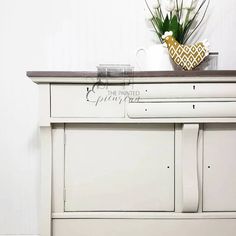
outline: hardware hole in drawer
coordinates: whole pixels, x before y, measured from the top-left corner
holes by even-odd
[[[164,83],[162,84],[133,84],[132,89],[139,92],[140,99],[148,99],[169,98],[167,99],[176,98],[236,98],[236,83],[213,83],[215,84],[209,83],[172,83],[168,84]]]
[[[232,117],[236,117],[236,102],[194,102],[196,103],[188,102],[157,102],[155,103],[131,103],[127,105],[127,113],[128,117],[133,118],[164,118],[189,117],[218,118],[225,117],[223,118]]]

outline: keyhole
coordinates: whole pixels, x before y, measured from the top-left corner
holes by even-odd
[[[168,170],[170,167],[171,166],[167,166]]]
[[[193,109],[195,109],[195,105],[193,105]]]
[[[148,90],[145,90],[146,93]]]
[[[193,85],[193,89],[194,91],[196,87],[194,86],[196,85]]]
[[[208,165],[208,169],[212,168],[210,167],[212,166]]]
[[[147,112],[147,109],[145,109],[145,112]]]

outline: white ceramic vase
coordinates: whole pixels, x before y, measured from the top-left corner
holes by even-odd
[[[140,49],[138,50],[136,55],[137,61],[137,66],[138,70],[157,71],[170,71],[174,70],[173,65],[169,56],[168,49],[161,44],[157,44],[152,46],[147,49]]]

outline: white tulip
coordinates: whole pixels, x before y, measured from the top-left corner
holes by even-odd
[[[154,9],[156,9],[160,7],[161,5],[160,1],[156,1],[154,5],[153,6]]]
[[[167,12],[172,12],[175,8],[175,0],[165,0],[164,5]]]
[[[180,24],[183,24],[185,21],[188,11],[185,7],[184,9],[183,7],[181,15]]]
[[[183,0],[183,8],[191,9],[195,9],[197,7],[198,1],[199,0]]]
[[[188,20],[187,18],[188,21],[193,19],[196,13],[196,11],[195,10],[191,10],[189,13],[187,8],[183,8],[185,9],[182,9],[182,13],[180,21],[180,24],[183,24],[185,22],[186,18],[187,14],[188,16]],[[196,17],[194,21],[196,22]]]

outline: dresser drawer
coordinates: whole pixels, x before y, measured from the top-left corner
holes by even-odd
[[[127,106],[127,113],[128,117],[133,118],[166,118],[177,117],[175,118],[182,117],[211,117],[215,118],[220,117],[236,117],[236,102],[183,102],[173,103],[175,102],[166,103],[129,103]]]
[[[124,117],[124,108],[123,93],[124,87],[122,86],[105,85],[101,86],[87,85],[67,85],[60,84],[56,85],[51,85],[51,117],[86,117],[90,118],[97,117]]]
[[[170,98],[219,98],[236,97],[236,83],[214,83],[216,84],[208,83],[183,83],[173,84],[138,84],[130,85],[134,91],[138,92],[141,99]]]

